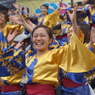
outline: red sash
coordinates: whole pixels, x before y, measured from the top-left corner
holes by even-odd
[[[31,95],[55,95],[55,93],[54,88],[56,88],[52,85],[46,84],[27,84],[26,87],[26,94]]]
[[[2,92],[7,92],[20,91],[21,90],[21,86],[19,85],[2,85],[1,93]]]
[[[67,88],[78,87],[84,85],[86,84],[84,83],[81,84],[73,82],[72,80],[64,78],[62,78],[61,81],[63,86]]]
[[[67,35],[62,35],[64,36],[57,36],[56,39],[59,40],[62,38],[67,38]]]

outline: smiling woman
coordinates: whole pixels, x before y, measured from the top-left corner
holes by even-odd
[[[9,20],[8,16],[9,17],[7,13],[8,12],[2,11],[4,12],[0,12],[0,19],[2,22],[0,23],[5,24],[7,24],[5,23]]]
[[[35,48],[40,52],[40,51],[44,51],[45,52],[49,50],[48,46],[50,45],[48,44],[51,44],[53,40],[53,38],[52,31],[48,28],[45,26],[40,25],[38,26],[33,30],[32,35],[32,40]],[[34,31],[35,31],[35,32],[34,33]],[[38,55],[39,57],[39,54]]]

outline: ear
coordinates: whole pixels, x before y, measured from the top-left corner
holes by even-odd
[[[49,44],[50,44],[54,41],[53,40],[51,37],[49,40]]]

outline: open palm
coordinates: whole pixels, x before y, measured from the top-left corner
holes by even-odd
[[[24,18],[21,16],[16,17],[18,16],[10,16],[9,19],[14,23],[21,25],[23,25],[25,22]]]
[[[7,38],[8,43],[12,42],[18,33],[18,29],[19,30],[17,27],[14,31],[10,30],[8,35]]]
[[[73,12],[72,13],[69,11],[67,11],[67,12],[72,23],[76,21],[76,13],[78,6],[76,4],[76,7],[75,7]]]

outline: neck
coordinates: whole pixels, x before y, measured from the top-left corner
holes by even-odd
[[[4,28],[6,24],[0,24],[0,28],[3,29]]]
[[[43,51],[39,50],[41,51],[37,51],[37,53],[36,57],[38,57],[47,52],[48,51],[50,50],[48,49],[46,50],[41,50]]]
[[[42,16],[44,17],[48,14],[44,14]]]
[[[2,32],[2,30],[5,26],[7,24],[0,24],[0,32]]]

